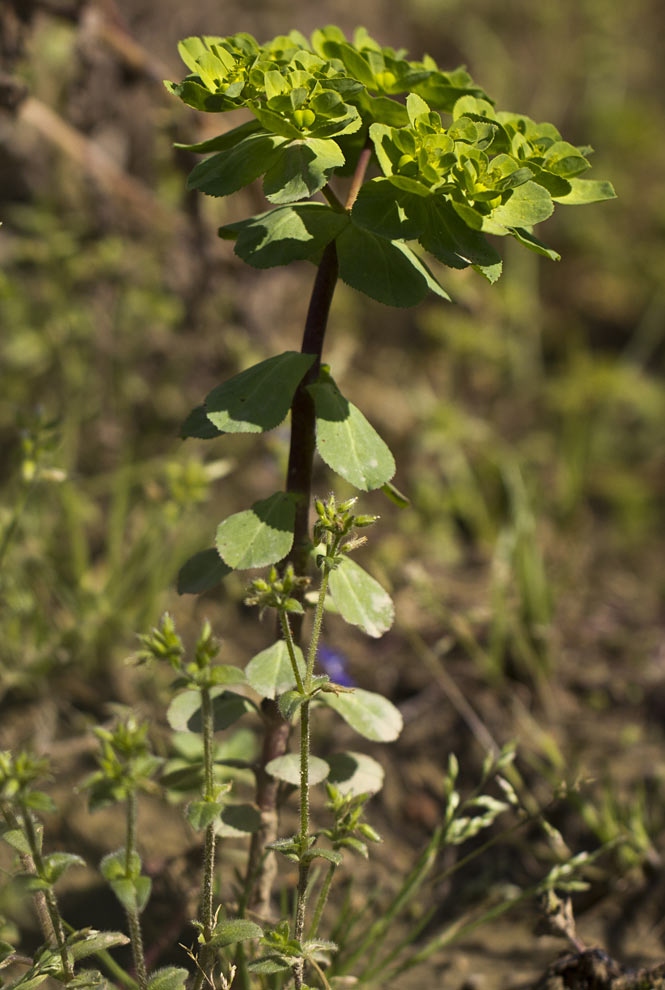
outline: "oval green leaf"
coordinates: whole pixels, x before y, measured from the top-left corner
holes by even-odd
[[[184,690],[173,699],[167,711],[167,718],[174,731],[200,733],[202,729],[200,692],[196,690]],[[214,732],[225,729],[236,721],[245,713],[256,709],[250,700],[234,692],[225,690],[223,686],[211,688],[211,693],[214,721]]]
[[[245,669],[246,680],[256,692],[263,697],[272,699],[295,686],[296,682],[286,644],[284,640],[278,640],[269,647],[254,656]],[[305,665],[302,650],[296,646],[295,651],[296,659],[301,676],[305,677]]]
[[[395,462],[389,448],[360,411],[343,397],[332,378],[328,377],[319,383],[306,387],[314,401],[316,417],[316,446],[321,457],[330,468],[357,488],[367,491],[382,487],[392,478],[395,472]]]
[[[412,306],[421,302],[431,290],[446,300],[450,298],[433,276],[427,267],[405,244],[380,237],[351,222],[336,239],[340,276],[346,283],[374,299],[387,305],[402,307]]]
[[[529,181],[512,190],[506,202],[494,210],[490,217],[491,221],[495,222],[507,227],[528,227],[541,222],[551,216],[554,208],[552,198],[549,193],[544,187],[533,181]]]
[[[382,766],[375,760],[365,754],[354,752],[344,752],[331,755],[325,759],[330,768],[328,779],[343,795],[375,794],[382,789],[384,778],[384,771]]]
[[[269,201],[278,204],[284,204],[311,197],[323,187],[327,181],[329,173],[344,164],[345,157],[334,140],[306,139],[293,141],[279,149],[273,164],[264,175],[264,193]]]
[[[384,634],[392,625],[394,617],[394,606],[391,598],[376,580],[350,558],[346,556],[338,567],[329,574],[329,589],[334,603],[342,617],[349,623],[358,626],[370,636],[377,638]]]
[[[301,782],[300,769],[300,756],[294,752],[271,760],[266,766],[266,771],[272,776],[287,783],[299,787]],[[326,779],[330,770],[327,762],[315,756],[309,755],[309,785],[314,785]]]
[[[217,586],[233,570],[223,562],[215,548],[211,548],[197,553],[187,560],[178,572],[177,583],[178,594],[200,594]]]
[[[151,975],[148,981],[148,990],[185,990],[186,982],[189,975],[188,970],[178,967],[165,967],[157,970]]]
[[[261,938],[264,932],[256,923],[243,919],[234,919],[219,922],[215,927],[208,945],[220,948],[247,940]]]
[[[188,189],[198,189],[208,195],[218,197],[229,195],[253,181],[261,175],[271,166],[277,150],[284,142],[284,138],[273,134],[260,132],[249,134],[230,149],[213,155],[196,165],[187,178]]]
[[[206,416],[217,430],[229,433],[257,433],[273,429],[283,421],[287,414],[298,385],[315,360],[315,355],[287,351],[247,369],[211,391],[205,399]]]
[[[333,709],[357,732],[366,738],[376,742],[392,742],[399,736],[403,725],[402,717],[398,709],[387,699],[378,694],[361,689],[356,689],[352,692],[345,692],[338,695],[326,692],[319,695],[317,700]]]
[[[297,496],[291,493],[278,492],[266,499],[256,502],[250,509],[230,516],[219,525],[216,538],[217,549],[224,562],[234,569],[249,569],[262,567],[279,561],[287,555],[293,543],[293,534]]]
[[[215,831],[216,835],[226,838],[233,838],[244,837],[258,831],[261,826],[261,816],[257,807],[249,804],[226,804],[223,809],[220,818],[216,821]]]

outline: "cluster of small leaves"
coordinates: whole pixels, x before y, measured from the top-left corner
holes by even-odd
[[[291,936],[290,922],[284,919],[272,931],[266,932],[261,940],[261,947],[267,951],[251,963],[248,968],[253,973],[266,975],[286,972],[293,969],[294,964],[299,960],[310,962],[318,969],[320,964],[329,965],[331,954],[337,950],[336,944],[327,940],[314,938],[301,941]],[[302,990],[309,990],[304,984]]]
[[[355,536],[354,529],[371,526],[380,517],[372,515],[356,515],[351,512],[357,501],[357,497],[353,497],[338,504],[333,493],[326,501],[316,498],[315,505],[317,517],[314,527],[314,541],[317,551],[325,547],[325,552],[317,552],[316,556],[317,564],[320,568],[329,571],[336,570],[342,563],[346,555],[365,543],[367,538]]]
[[[48,812],[53,810],[53,800],[44,792],[36,788],[35,784],[48,778],[49,774],[49,760],[45,757],[39,757],[27,751],[22,750],[15,754],[9,751],[0,751],[0,801],[15,805],[21,808]]]
[[[614,198],[610,183],[579,178],[589,167],[590,148],[572,146],[550,123],[538,123],[523,114],[495,110],[494,104],[462,69],[444,73],[428,55],[420,62],[380,45],[359,28],[350,43],[337,27],[316,30],[309,41],[296,31],[260,46],[250,35],[185,39],[179,50],[191,74],[180,84],[167,83],[170,91],[198,110],[217,111],[246,108],[254,119],[211,140],[186,147],[197,152],[215,152],[192,170],[188,185],[212,196],[226,196],[263,175],[264,194],[277,209],[221,228],[220,235],[236,240],[236,252],[242,259],[258,268],[305,259],[318,263],[326,244],[335,239],[341,277],[355,288],[389,305],[408,306],[421,301],[429,291],[448,298],[434,276],[406,242],[416,240],[442,264],[455,268],[472,266],[492,282],[501,274],[501,258],[484,234],[511,235],[527,248],[554,259],[559,255],[533,236],[529,228],[551,216],[555,203],[578,205]],[[327,183],[332,175],[351,174],[367,141],[380,176],[365,183],[352,209],[345,210]],[[331,205],[301,203],[322,190]]]
[[[94,731],[101,744],[101,752],[97,758],[99,769],[84,782],[83,787],[89,790],[89,809],[93,811],[105,806],[126,801],[130,794],[151,790],[151,779],[163,761],[151,752],[147,738],[149,726],[147,722],[140,723],[131,715],[110,730],[97,726]]]
[[[443,824],[443,841],[449,845],[460,845],[491,826],[500,815],[509,809],[514,802],[512,800],[502,801],[488,794],[478,793],[490,775],[510,764],[514,758],[514,747],[510,746],[505,748],[496,760],[489,756],[484,767],[479,787],[472,796],[463,801],[456,785],[460,767],[454,753],[449,756],[447,773],[444,782],[446,797],[446,807]]]
[[[333,816],[334,824],[332,828],[319,830],[318,835],[325,837],[331,843],[333,850],[347,849],[368,859],[368,850],[367,841],[377,843],[382,841],[380,836],[372,826],[362,820],[364,807],[371,794],[365,793],[355,794],[342,792],[339,788],[327,782],[326,787],[328,798],[326,806]]]
[[[281,576],[273,565],[267,577],[252,580],[248,593],[245,598],[245,604],[259,607],[261,618],[267,608],[273,608],[280,614],[292,613],[297,614],[303,614],[304,610],[299,597],[310,583],[310,578],[296,576],[293,565],[289,563]]]

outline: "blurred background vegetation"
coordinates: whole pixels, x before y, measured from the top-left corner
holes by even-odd
[[[619,200],[568,212],[561,205],[542,236],[563,258],[556,264],[500,241],[505,273],[493,288],[471,271],[439,273],[455,305],[434,299],[410,311],[389,310],[338,286],[326,352],[346,395],[355,399],[398,455],[397,484],[412,500],[404,511],[371,495],[366,510],[382,513],[365,560],[397,598],[397,627],[380,642],[362,642],[330,622],[326,644],[346,656],[356,683],[385,693],[402,706],[407,725],[400,743],[380,757],[391,773],[377,812],[387,838],[386,862],[405,861],[441,816],[443,768],[452,749],[472,776],[484,756],[475,716],[498,741],[518,740],[525,774],[542,800],[577,781],[574,791],[552,807],[572,849],[622,836],[627,840],[594,875],[594,894],[578,906],[600,939],[611,933],[618,952],[648,938],[656,957],[664,934],[665,890],[660,870],[665,819],[665,387],[665,231],[662,40],[665,11],[655,0],[562,0],[554,5],[486,0],[368,0],[360,12],[347,0],[178,3],[174,0],[8,0],[0,13],[0,685],[0,746],[31,741],[67,765],[72,741],[115,700],[150,711],[155,685],[126,671],[137,637],[168,607],[187,635],[207,615],[225,642],[225,662],[242,664],[271,637],[245,610],[240,582],[197,600],[176,596],[177,568],[192,553],[211,544],[217,521],[282,484],[287,432],[211,443],[178,440],[179,423],[212,387],[239,369],[281,350],[298,348],[314,270],[306,265],[258,273],[245,267],[216,236],[217,225],[262,209],[261,188],[249,188],[230,202],[187,194],[184,180],[195,159],[172,144],[211,137],[231,123],[188,110],[167,95],[160,80],[182,78],[175,43],[189,34],[249,31],[260,39],[335,22],[349,33],[360,20],[381,43],[432,55],[444,69],[463,63],[500,106],[555,123],[569,142],[594,145],[593,176],[613,181]],[[521,882],[539,870],[527,843],[497,858],[477,883]],[[445,916],[449,888],[435,892]]]

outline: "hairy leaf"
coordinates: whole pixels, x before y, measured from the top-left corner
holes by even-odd
[[[351,624],[358,626],[370,636],[377,638],[384,634],[391,626],[394,618],[394,605],[389,595],[376,580],[350,558],[346,556],[337,568],[330,573],[329,588],[334,603],[342,617]]]
[[[245,669],[246,678],[251,687],[260,695],[272,699],[294,687],[296,683],[285,640],[280,639],[253,657]],[[295,650],[296,658],[301,676],[305,677],[305,664],[301,648],[296,646]]]
[[[356,689],[351,693],[345,693],[337,695],[330,693],[320,694],[317,699],[332,708],[357,732],[364,737],[377,742],[392,742],[399,736],[403,723],[401,714],[393,704],[381,695],[361,689]]]

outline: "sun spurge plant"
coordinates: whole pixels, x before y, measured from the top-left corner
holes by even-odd
[[[268,207],[263,213],[220,227],[220,237],[235,241],[235,254],[257,270],[304,259],[317,266],[301,349],[272,356],[215,388],[184,422],[183,435],[204,438],[272,430],[291,412],[291,441],[285,490],[272,493],[218,524],[215,547],[195,555],[180,571],[179,591],[196,593],[212,588],[231,571],[273,566],[269,578],[254,580],[248,601],[277,610],[281,638],[247,665],[246,680],[260,693],[265,736],[256,781],[261,823],[254,833],[242,905],[268,916],[273,869],[266,852],[276,850],[300,865],[294,931],[285,923],[270,934],[271,958],[292,969],[296,987],[303,987],[306,971],[318,971],[331,945],[304,942],[309,865],[315,854],[329,860],[333,872],[342,848],[363,842],[356,834],[343,837],[342,822],[355,821],[355,808],[332,789],[329,796],[338,818],[337,829],[309,834],[309,786],[329,773],[309,752],[310,706],[323,701],[369,738],[389,740],[399,732],[399,714],[380,696],[365,692],[348,693],[315,672],[322,615],[328,604],[370,636],[381,636],[392,624],[393,608],[387,593],[347,553],[356,544],[349,532],[373,518],[351,516],[352,503],[316,502],[317,520],[310,530],[312,464],[315,450],[333,472],[362,492],[381,489],[401,505],[406,501],[391,483],[396,467],[390,450],[357,407],[343,395],[322,356],[328,314],[337,278],[384,304],[405,307],[419,303],[430,293],[449,298],[423,255],[454,269],[472,267],[492,283],[501,275],[502,261],[494,237],[511,236],[526,248],[555,260],[559,256],[534,235],[532,228],[552,215],[555,203],[578,205],[614,198],[610,183],[586,178],[591,148],[570,145],[551,123],[538,123],[523,114],[499,110],[463,69],[443,72],[429,56],[414,62],[404,52],[381,46],[360,27],[349,42],[340,29],[330,25],[306,38],[297,30],[261,45],[249,34],[187,38],[178,47],[190,74],[180,83],[166,83],[170,92],[196,110],[214,113],[246,109],[248,121],[207,141],[182,147],[207,155],[190,173],[187,186],[214,197],[227,196],[260,178]],[[301,786],[301,831],[294,839],[277,840],[276,809],[278,781]],[[301,628],[310,595],[305,592],[307,574],[319,567],[321,578],[307,658],[300,650]],[[300,758],[286,755],[289,722],[299,717],[301,726]],[[310,932],[316,932],[324,902],[318,902]],[[321,837],[334,838],[332,850],[318,847]]]
[[[381,695],[332,680],[319,647],[324,613],[330,608],[371,637],[380,637],[393,623],[390,595],[352,557],[376,516],[356,513],[356,498],[314,498],[311,526],[313,455],[359,492],[381,490],[400,505],[407,501],[392,484],[396,464],[390,451],[359,409],[343,395],[322,356],[328,314],[338,277],[381,303],[410,307],[430,293],[449,298],[421,254],[452,268],[473,267],[493,283],[501,274],[501,258],[490,236],[508,236],[549,259],[559,257],[533,234],[532,227],[550,216],[556,203],[578,205],[614,197],[610,183],[585,179],[590,151],[565,142],[554,126],[497,109],[462,69],[444,73],[429,56],[414,62],[357,30],[352,43],[334,26],[305,37],[295,31],[261,46],[248,34],[186,39],[179,48],[190,75],[166,87],[184,102],[202,112],[248,111],[247,122],[189,150],[210,154],[190,172],[189,186],[212,196],[227,196],[261,177],[268,210],[220,229],[241,259],[259,269],[306,259],[317,267],[301,348],[270,357],[213,389],[184,423],[183,436],[206,438],[272,430],[291,412],[291,440],[285,489],[271,493],[219,523],[214,546],[195,555],[179,572],[179,591],[197,593],[213,588],[233,570],[270,569],[251,581],[245,602],[275,615],[277,638],[241,668],[216,662],[221,648],[206,623],[192,651],[186,650],[169,616],[142,640],[141,659],[166,661],[177,675],[168,714],[175,754],[165,762],[150,752],[147,726],[130,716],[113,729],[99,729],[98,770],[85,782],[91,810],[117,803],[125,806],[125,843],[101,862],[100,870],[125,910],[130,938],[117,931],[71,930],[62,917],[55,888],[64,873],[83,862],[76,853],[44,853],[41,814],[52,810],[51,799],[36,786],[48,771],[43,760],[0,752],[0,834],[17,854],[26,888],[34,894],[45,943],[30,960],[0,938],[0,967],[24,968],[9,987],[32,990],[50,978],[81,990],[102,990],[108,982],[99,970],[78,965],[92,957],[126,990],[200,990],[204,982],[221,990],[274,990],[376,985],[381,972],[396,976],[451,941],[446,932],[400,963],[408,938],[379,958],[391,923],[416,896],[440,849],[474,837],[520,800],[511,782],[499,775],[503,800],[477,791],[463,803],[455,787],[457,761],[449,757],[444,819],[381,917],[348,940],[351,921],[338,924],[336,942],[321,936],[335,932],[325,917],[331,884],[345,851],[364,856],[379,836],[364,818],[366,799],[382,787],[383,769],[365,753],[332,753],[324,759],[311,753],[311,719],[316,710],[331,709],[362,737],[388,743],[401,732],[401,713]],[[186,820],[204,839],[200,904],[190,970],[176,965],[154,970],[143,947],[142,915],[151,896],[151,880],[141,866],[137,820],[139,795],[162,786],[172,799],[186,799]],[[215,858],[218,839],[251,835],[245,868],[237,870],[229,902],[219,904]],[[298,868],[292,907],[276,915],[272,893],[277,853]],[[556,865],[544,881],[518,898],[575,882],[586,852]],[[243,730],[220,741],[217,736],[248,714],[259,714],[264,734],[257,759]],[[279,835],[279,808],[295,789],[299,793],[298,829],[291,837]],[[480,787],[511,766],[510,747],[488,754]],[[325,781],[327,823],[311,824],[311,788]],[[254,801],[240,805],[230,783],[235,773],[255,781]],[[131,942],[135,976],[126,973],[107,950]],[[291,729],[299,723],[299,752],[287,753]],[[424,914],[413,939],[432,915]]]

